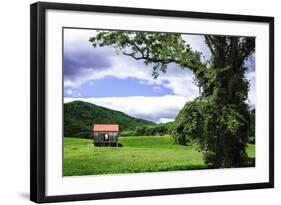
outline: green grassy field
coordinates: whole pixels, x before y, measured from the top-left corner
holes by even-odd
[[[92,144],[92,140],[75,138],[64,138],[64,176],[94,175],[101,174],[133,173],[144,172],[166,171],[181,170],[202,169],[206,168],[203,162],[202,153],[198,152],[194,146],[185,146],[174,144],[172,138],[168,136],[135,137],[131,136],[132,137],[120,137],[119,141],[124,147],[94,147]],[[255,149],[254,145],[249,145],[247,152],[253,158],[255,154]]]

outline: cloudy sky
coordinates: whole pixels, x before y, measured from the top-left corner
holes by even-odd
[[[180,68],[174,64],[170,64],[166,73],[159,76],[156,80],[152,78],[152,67],[144,65],[141,61],[137,61],[128,56],[121,55],[117,55],[114,49],[108,47],[104,48],[93,48],[88,39],[96,34],[95,30],[77,29],[64,29],[64,102],[68,102],[76,100],[80,100],[93,103],[97,105],[121,111],[131,116],[153,121],[157,123],[172,121],[178,112],[184,105],[188,101],[193,99],[199,95],[199,90],[193,83],[194,76],[190,70]],[[186,40],[191,46],[193,50],[197,50],[203,53],[204,59],[210,59],[210,52],[204,43],[204,37],[201,35],[182,35],[182,38]],[[253,58],[246,63],[248,67],[247,77],[250,81],[249,105],[255,106],[255,59]]]

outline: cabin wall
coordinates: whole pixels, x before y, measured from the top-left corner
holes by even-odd
[[[118,132],[94,132],[93,136],[94,142],[95,145],[98,146],[115,145],[113,146],[117,145],[118,139]],[[105,135],[107,134],[108,136],[108,140],[105,140]]]

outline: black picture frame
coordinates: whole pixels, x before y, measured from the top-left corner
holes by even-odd
[[[30,10],[30,200],[39,203],[84,200],[91,200],[117,198],[149,196],[193,193],[252,189],[269,188],[274,188],[274,18],[261,16],[237,15],[210,13],[150,9],[138,8],[115,7],[91,5],[56,3],[39,2],[31,5]],[[45,94],[46,84],[45,78],[46,70],[45,65],[46,61],[45,56],[45,39],[46,11],[47,9],[74,11],[98,12],[105,13],[130,14],[169,17],[175,17],[201,19],[226,20],[233,21],[261,22],[269,24],[269,117],[269,181],[260,183],[238,184],[234,184],[215,186],[209,186],[185,188],[177,188],[150,190],[138,190],[115,192],[97,193],[66,195],[46,196],[46,183],[45,179],[46,173],[45,164],[46,152],[46,130],[45,126],[46,106],[46,92]]]

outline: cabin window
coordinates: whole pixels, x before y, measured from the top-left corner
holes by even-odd
[[[106,141],[110,140],[109,139],[109,138],[108,134],[105,134],[104,139]]]

